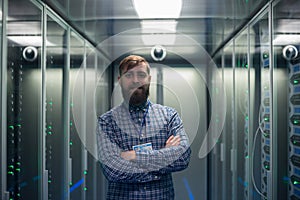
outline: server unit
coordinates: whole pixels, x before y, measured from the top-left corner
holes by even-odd
[[[259,124],[261,131],[262,135],[261,136],[261,191],[263,195],[267,197],[270,192],[269,190],[268,192],[268,184],[270,184],[270,169],[271,165],[270,158],[270,132],[271,134],[270,127],[270,79],[269,54],[268,49],[263,49],[261,53],[261,61],[262,65],[261,70],[261,106]]]
[[[296,60],[289,61],[289,95],[288,100],[289,98],[289,128],[288,135],[289,141],[288,139],[289,156],[288,154],[289,160],[288,166],[289,168],[289,198],[293,200],[300,199],[300,59]]]

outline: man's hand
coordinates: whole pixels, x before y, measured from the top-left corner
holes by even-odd
[[[166,142],[165,148],[171,147],[174,146],[178,146],[180,143],[180,137],[178,134],[177,136],[171,135]]]
[[[180,143],[180,137],[178,134],[177,136],[171,135],[166,142],[165,148],[166,148],[174,146],[178,146]],[[131,161],[136,159],[136,154],[134,150],[130,150],[132,151],[127,151],[121,152],[121,157],[126,160]]]
[[[127,151],[121,152],[121,157],[124,159],[129,161],[137,159],[136,158],[136,154],[134,150],[130,150],[132,151]]]

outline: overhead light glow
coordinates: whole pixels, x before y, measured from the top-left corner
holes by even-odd
[[[142,39],[144,44],[147,45],[151,46],[156,45],[171,45],[175,43],[176,35],[176,31],[177,21],[173,20],[143,20],[141,21],[142,31]]]
[[[141,22],[142,28],[149,29],[158,29],[165,30],[165,32],[174,32],[176,31],[177,21],[173,20],[142,20]]]
[[[132,0],[135,9],[140,19],[159,19],[163,18],[174,19],[179,18],[182,7],[182,0]]]
[[[175,43],[177,22],[176,20],[180,15],[182,7],[182,0],[132,0],[135,9],[138,15],[141,20],[142,32],[142,39],[145,45],[171,45]]]
[[[38,46],[36,47],[42,46],[42,37],[40,36],[8,36],[8,39],[13,41],[18,44],[24,46]],[[49,46],[55,46],[54,44],[48,41],[46,41],[46,45]]]
[[[294,34],[279,34],[281,35],[277,34],[279,35],[275,35],[275,39],[273,40],[273,44],[276,45],[282,45],[295,44],[299,44],[300,42],[300,35]]]

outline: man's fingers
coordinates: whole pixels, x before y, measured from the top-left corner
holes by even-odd
[[[166,147],[176,146],[180,145],[180,142],[181,140],[179,135],[173,136],[175,135],[171,135],[167,140],[166,142],[166,146],[164,147],[168,148]]]
[[[176,136],[172,135],[171,135],[166,142],[166,147],[174,146],[178,146],[180,144],[180,140],[181,140],[179,135]]]
[[[172,145],[176,146],[180,144],[180,140],[181,140],[179,135],[178,135],[174,137],[171,142],[172,144]]]
[[[175,142],[180,141],[180,136],[178,135],[174,137],[171,142]]]
[[[166,143],[170,143],[174,137],[174,135],[172,135],[167,139]]]

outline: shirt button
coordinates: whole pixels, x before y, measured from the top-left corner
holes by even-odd
[[[139,118],[138,121],[141,122],[141,118]]]
[[[144,189],[145,190],[148,188],[145,186]]]
[[[158,176],[154,176],[154,179],[158,179]]]

